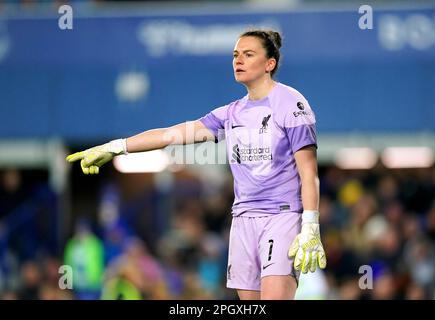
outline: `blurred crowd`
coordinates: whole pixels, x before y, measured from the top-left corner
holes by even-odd
[[[326,274],[330,290],[329,297],[343,299],[435,299],[435,169],[395,170],[387,170],[380,168],[373,170],[350,174],[335,168],[329,168],[321,178],[322,194],[320,207],[323,242],[327,252],[328,264]],[[366,275],[365,266],[369,266],[372,283],[363,281],[362,275]]]
[[[209,184],[196,173],[187,169],[174,173],[168,183],[156,182],[155,175],[113,175],[90,180],[87,187],[82,184],[84,178],[73,178],[71,195],[74,211],[70,232],[60,248],[47,229],[36,223],[36,217],[43,216],[45,223],[56,229],[54,216],[61,213],[56,205],[56,195],[39,186],[31,188],[20,182],[20,170],[1,170],[0,197],[0,298],[8,299],[236,299],[235,291],[225,288],[228,236],[231,219],[230,213],[233,196],[231,173],[227,172],[222,184]],[[328,260],[327,268],[314,274],[302,275],[297,295],[297,299],[435,299],[435,168],[423,169],[389,170],[382,167],[364,171],[348,171],[329,166],[320,168],[321,192],[321,234]],[[25,219],[10,219],[30,209],[38,208]],[[94,214],[83,214],[84,208],[93,208]],[[90,197],[81,197],[79,193],[85,193]]]

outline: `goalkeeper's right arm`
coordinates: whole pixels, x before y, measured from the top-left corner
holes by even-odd
[[[113,140],[105,144],[101,145],[79,152],[70,155],[65,159],[69,162],[73,162],[80,160],[82,171],[86,174],[98,174],[101,166],[110,161],[117,155],[138,152],[148,151],[165,148],[167,146],[173,144],[189,144],[214,140],[215,138],[212,132],[205,127],[201,121],[197,120],[183,123],[171,127],[149,130],[128,138]]]

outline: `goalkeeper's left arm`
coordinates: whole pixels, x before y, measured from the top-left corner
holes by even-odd
[[[310,146],[298,150],[295,154],[295,158],[302,185],[301,190],[302,202],[304,210],[302,216],[302,225],[301,232],[297,235],[290,248],[288,254],[290,258],[294,259],[294,266],[296,270],[301,270],[304,274],[309,271],[314,272],[317,267],[326,268],[326,257],[320,237],[319,212],[319,182],[317,168],[316,150],[314,146]]]
[[[141,133],[125,139],[121,139],[113,140],[107,143],[79,152],[70,155],[65,159],[69,162],[74,162],[80,160],[82,171],[86,174],[98,174],[101,166],[110,161],[116,156],[129,153],[161,149],[171,144],[189,144],[199,142],[214,141],[214,135],[201,121],[197,120],[179,124],[171,127],[158,129],[148,130]]]

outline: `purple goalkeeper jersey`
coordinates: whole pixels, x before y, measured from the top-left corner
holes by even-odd
[[[260,100],[249,100],[247,95],[241,99],[216,109],[199,119],[215,136],[219,140],[225,138],[229,162],[234,179],[234,191],[235,197],[232,209],[233,216],[243,215],[258,216],[269,214],[277,214],[281,212],[302,212],[301,184],[294,156],[295,152],[308,145],[313,145],[317,147],[315,123],[315,116],[306,99],[297,90],[277,82],[268,96]]]

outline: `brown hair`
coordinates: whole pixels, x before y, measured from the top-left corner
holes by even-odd
[[[280,33],[272,30],[253,29],[245,32],[239,38],[249,36],[259,38],[263,46],[266,51],[267,58],[273,58],[276,60],[276,64],[275,68],[271,72],[272,78],[278,69],[280,57],[280,50],[282,43],[282,38]]]

